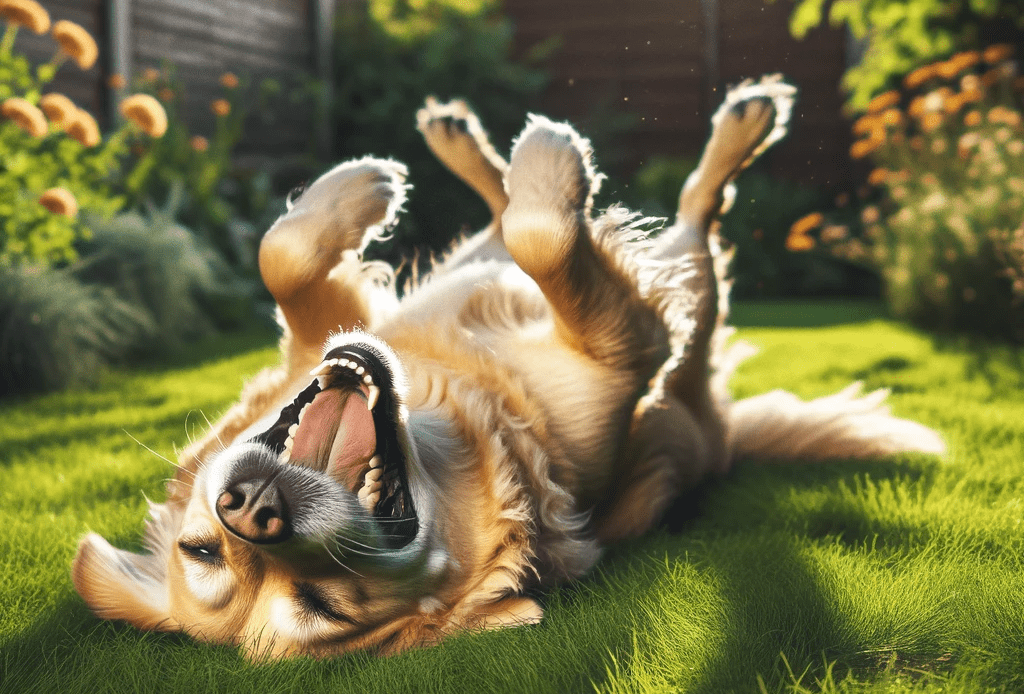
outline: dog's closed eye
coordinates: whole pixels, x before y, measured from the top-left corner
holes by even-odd
[[[220,543],[218,541],[202,538],[180,540],[178,545],[184,554],[191,559],[213,566],[220,565],[223,560],[221,553]]]
[[[336,622],[355,625],[355,621],[333,605],[324,591],[319,587],[310,583],[301,582],[295,584],[297,603],[306,615],[310,617],[325,617]]]

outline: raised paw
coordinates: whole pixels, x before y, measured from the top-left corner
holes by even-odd
[[[515,259],[528,273],[547,262],[560,262],[571,252],[578,235],[585,230],[597,181],[591,160],[592,153],[589,141],[581,137],[567,124],[555,123],[543,117],[531,116],[527,126],[514,145],[506,185],[509,196],[509,205],[502,218],[506,245]]]
[[[508,165],[491,144],[486,133],[477,117],[463,100],[455,100],[442,104],[432,97],[428,97],[423,108],[417,112],[417,128],[423,135],[427,145],[438,159],[451,171],[465,182],[481,196],[490,208],[494,217],[499,217],[508,203],[502,181]]]

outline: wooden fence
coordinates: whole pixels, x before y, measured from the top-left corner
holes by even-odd
[[[627,171],[654,155],[696,156],[708,132],[708,120],[726,84],[770,72],[784,72],[800,89],[790,137],[768,154],[769,168],[778,175],[826,186],[843,186],[850,183],[849,132],[842,116],[838,83],[845,66],[846,36],[828,28],[815,29],[803,42],[791,38],[786,27],[792,3],[782,0],[767,4],[762,0],[504,0],[506,12],[515,24],[517,45],[523,49],[556,36],[560,45],[548,65],[553,77],[542,108],[553,117],[572,120],[585,131],[600,119],[629,113],[635,126],[621,146]],[[117,96],[106,84],[111,74],[139,74],[144,68],[172,64],[185,89],[185,112],[197,134],[213,132],[213,118],[207,104],[222,93],[218,80],[225,71],[294,85],[316,75],[322,85],[330,85],[331,18],[338,3],[362,3],[366,0],[42,0],[54,19],[69,18],[91,31],[101,46],[101,63],[84,74],[70,63],[61,69],[54,85],[109,124]],[[277,103],[276,107],[251,114],[242,145],[243,153],[277,157],[317,149],[329,152],[328,128],[314,116],[309,104]],[[33,58],[44,61],[53,53],[52,40],[22,31],[17,44]]]

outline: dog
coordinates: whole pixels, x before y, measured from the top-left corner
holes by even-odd
[[[436,156],[481,196],[494,216],[489,226],[466,240],[398,298],[391,268],[362,259],[366,243],[385,234],[406,199],[405,167],[393,161],[365,158],[335,166],[294,199],[261,241],[258,266],[277,304],[282,331],[280,365],[258,374],[204,438],[185,450],[163,504],[151,504],[143,554],[116,549],[95,533],[82,539],[72,565],[73,586],[96,615],[150,630],[182,631],[201,641],[237,645],[256,662],[299,655],[323,657],[364,649],[384,655],[436,643],[456,632],[537,624],[543,613],[534,589],[576,579],[592,568],[606,545],[647,532],[679,493],[710,475],[722,475],[737,458],[785,459],[868,458],[904,451],[943,452],[942,438],[921,424],[890,416],[883,391],[861,396],[857,383],[838,394],[807,402],[781,390],[733,402],[725,382],[749,350],[740,342],[727,344],[727,257],[713,230],[736,174],[785,132],[795,89],[774,75],[734,87],[714,116],[706,150],[681,192],[676,221],[652,234],[650,222],[617,206],[595,215],[592,200],[598,184],[589,143],[568,125],[531,115],[507,162],[498,155],[475,115],[463,103],[427,101],[417,124]]]

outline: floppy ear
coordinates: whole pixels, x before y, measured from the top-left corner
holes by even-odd
[[[489,629],[524,626],[539,623],[543,617],[543,610],[539,603],[531,598],[517,595],[513,595],[479,606],[476,610],[480,628]]]
[[[72,580],[77,591],[96,615],[103,619],[122,620],[142,629],[168,631],[180,630],[180,626],[170,617],[164,565],[160,556],[152,554],[140,555],[115,548],[97,534],[91,533],[80,542],[72,567]]]

